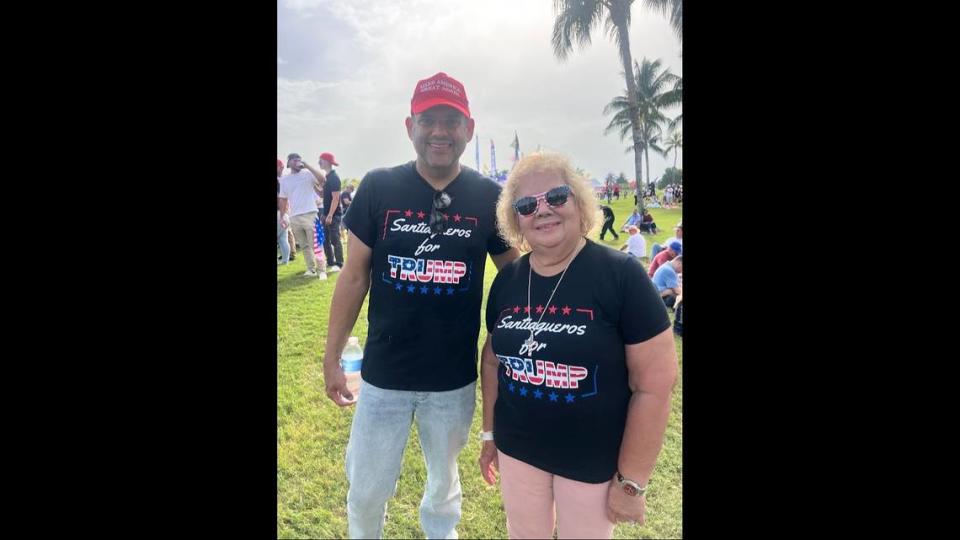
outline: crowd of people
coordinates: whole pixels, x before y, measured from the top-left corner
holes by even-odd
[[[290,227],[307,263],[307,276],[324,275],[324,267],[313,258],[314,231],[323,233],[327,273],[343,268],[334,286],[322,363],[326,395],[339,407],[355,406],[344,463],[349,486],[345,503],[350,538],[379,538],[383,535],[387,503],[394,493],[412,424],[416,424],[427,472],[419,513],[421,526],[427,538],[456,538],[463,500],[456,457],[466,445],[476,405],[479,353],[482,420],[479,473],[491,486],[499,481],[509,537],[611,538],[616,522],[644,523],[647,490],[664,439],[677,372],[676,325],[669,320],[668,307],[680,305],[682,227],[654,259],[660,268],[644,270],[645,242],[640,233],[659,231],[649,212],[628,218],[626,254],[587,238],[602,219],[601,240],[608,231],[618,239],[611,208],[600,205],[596,192],[563,155],[539,152],[521,157],[502,185],[458,162],[475,128],[465,87],[442,71],[416,83],[405,124],[416,157],[413,161],[368,172],[355,192],[341,189],[332,154],[322,153],[317,169],[290,153],[285,177],[278,159],[278,242],[282,247]],[[358,395],[349,390],[339,358],[368,295],[368,326]],[[481,319],[487,256],[497,269]],[[341,221],[350,234],[345,259],[340,246]],[[483,348],[476,348],[482,321],[487,334]]]
[[[326,280],[328,272],[332,273],[340,271],[344,263],[342,242],[345,232],[341,232],[341,221],[352,201],[352,186],[342,189],[340,177],[333,167],[339,165],[333,153],[323,152],[319,156],[317,169],[313,167],[297,153],[288,154],[286,166],[290,172],[283,176],[284,162],[277,159],[277,236],[280,249],[278,265],[289,264],[298,248],[302,253],[308,269],[303,275]]]
[[[667,185],[664,189],[662,199],[663,207],[668,208],[674,208],[682,203],[682,184],[678,183]]]
[[[606,198],[608,204],[610,204],[613,199],[619,200],[621,192],[619,184],[613,183],[608,183],[602,187],[598,188],[598,193],[601,198]]]

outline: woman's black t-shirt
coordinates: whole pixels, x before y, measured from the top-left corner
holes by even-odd
[[[671,327],[668,315],[654,285],[635,257],[589,241],[571,263],[549,306],[545,304],[561,276],[541,277],[534,272],[531,277],[530,314],[526,314],[529,253],[504,267],[495,278],[487,303],[486,324],[492,336],[492,348],[498,359],[498,393],[494,416],[495,443],[500,451],[545,471],[582,482],[597,483],[609,481],[616,471],[630,395],[624,345],[643,342]],[[535,349],[531,356],[524,345],[532,328],[535,333]]]

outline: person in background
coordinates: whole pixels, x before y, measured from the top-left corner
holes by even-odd
[[[645,240],[641,234],[639,234],[639,229],[635,226],[631,226],[628,230],[630,235],[626,244],[620,248],[621,251],[625,251],[637,258],[644,258],[646,251]]]
[[[682,246],[682,219],[674,228],[674,237],[668,238],[662,245],[658,243],[653,243],[651,250],[651,258],[655,257],[658,254],[668,245],[674,241],[679,242]]]
[[[666,248],[651,259],[651,263],[648,272],[648,276],[652,278],[656,270],[662,265],[676,257],[682,253],[682,244],[677,241],[672,241]]]
[[[323,176],[323,172],[313,168],[296,153],[291,153],[288,157],[287,165],[293,172],[281,178],[278,197],[281,208],[281,214],[290,214],[290,225],[297,239],[297,243],[303,254],[306,261],[307,269],[304,275],[325,279],[326,275],[323,268],[316,269],[316,262],[313,254],[314,224],[318,214],[316,196],[320,192]]]
[[[606,232],[609,231],[618,241],[619,236],[613,229],[613,225],[615,221],[615,215],[611,207],[607,205],[601,205],[601,210],[603,214],[604,221],[599,237],[601,241],[603,240]]]
[[[682,273],[682,255],[677,257],[659,267],[654,274],[652,280],[663,300],[665,306],[669,308],[673,308],[677,299],[682,293],[678,274]]]

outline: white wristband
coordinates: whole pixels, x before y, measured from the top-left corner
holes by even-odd
[[[494,436],[492,431],[482,431],[480,434],[480,440],[483,441],[492,441],[494,440]]]

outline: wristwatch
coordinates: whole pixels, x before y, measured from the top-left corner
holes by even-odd
[[[641,486],[635,482],[626,478],[617,471],[617,480],[620,487],[627,495],[632,496],[639,497],[644,495],[647,488],[647,486]]]

